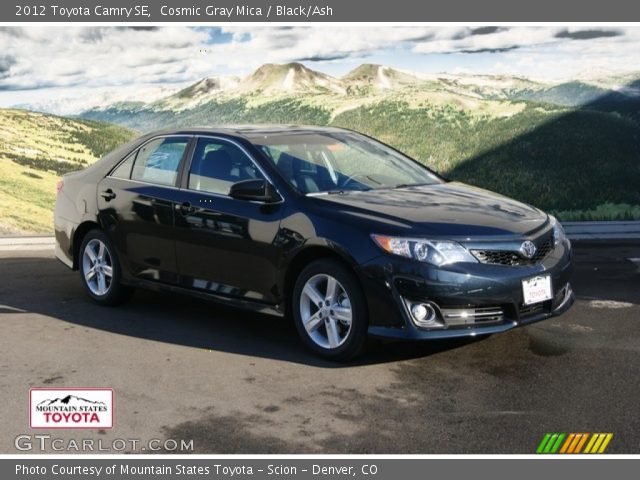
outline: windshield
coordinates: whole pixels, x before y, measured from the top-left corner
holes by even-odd
[[[256,135],[250,139],[273,163],[287,181],[304,194],[312,193],[354,191],[361,191],[384,188],[441,183],[440,179],[432,172],[399,153],[371,139],[355,133],[313,132],[291,132],[293,133]]]

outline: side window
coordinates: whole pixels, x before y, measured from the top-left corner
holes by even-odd
[[[131,174],[132,168],[136,157],[137,151],[135,151],[129,155],[111,174],[112,177],[123,179],[131,179]]]
[[[183,155],[189,140],[189,137],[167,137],[155,139],[151,141],[139,149],[133,168],[131,179],[140,181],[163,185],[175,185],[180,161]]]
[[[227,195],[233,183],[244,180],[262,178],[261,174],[253,162],[244,152],[234,145],[221,140],[200,138],[195,149],[189,175],[188,188],[194,190]]]

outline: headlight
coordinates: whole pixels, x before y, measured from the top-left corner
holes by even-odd
[[[477,263],[477,259],[459,243],[450,241],[434,241],[418,239],[395,237],[374,234],[371,237],[378,246],[388,253],[432,264],[438,266],[455,263],[466,262]]]
[[[562,226],[558,220],[554,216],[550,216],[551,221],[553,229],[554,245],[556,246],[562,242],[566,239],[566,235],[564,230]]]

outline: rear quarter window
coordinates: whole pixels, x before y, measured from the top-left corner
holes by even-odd
[[[133,165],[136,157],[137,151],[136,151],[127,156],[126,158],[118,167],[114,169],[110,176],[115,178],[126,179],[130,179]]]

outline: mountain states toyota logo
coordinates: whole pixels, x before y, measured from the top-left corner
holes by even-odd
[[[33,388],[29,390],[30,402],[30,428],[37,429],[72,429],[76,428],[85,429],[109,429],[113,427],[113,389],[107,388],[91,388],[79,389],[67,388],[59,389]]]

